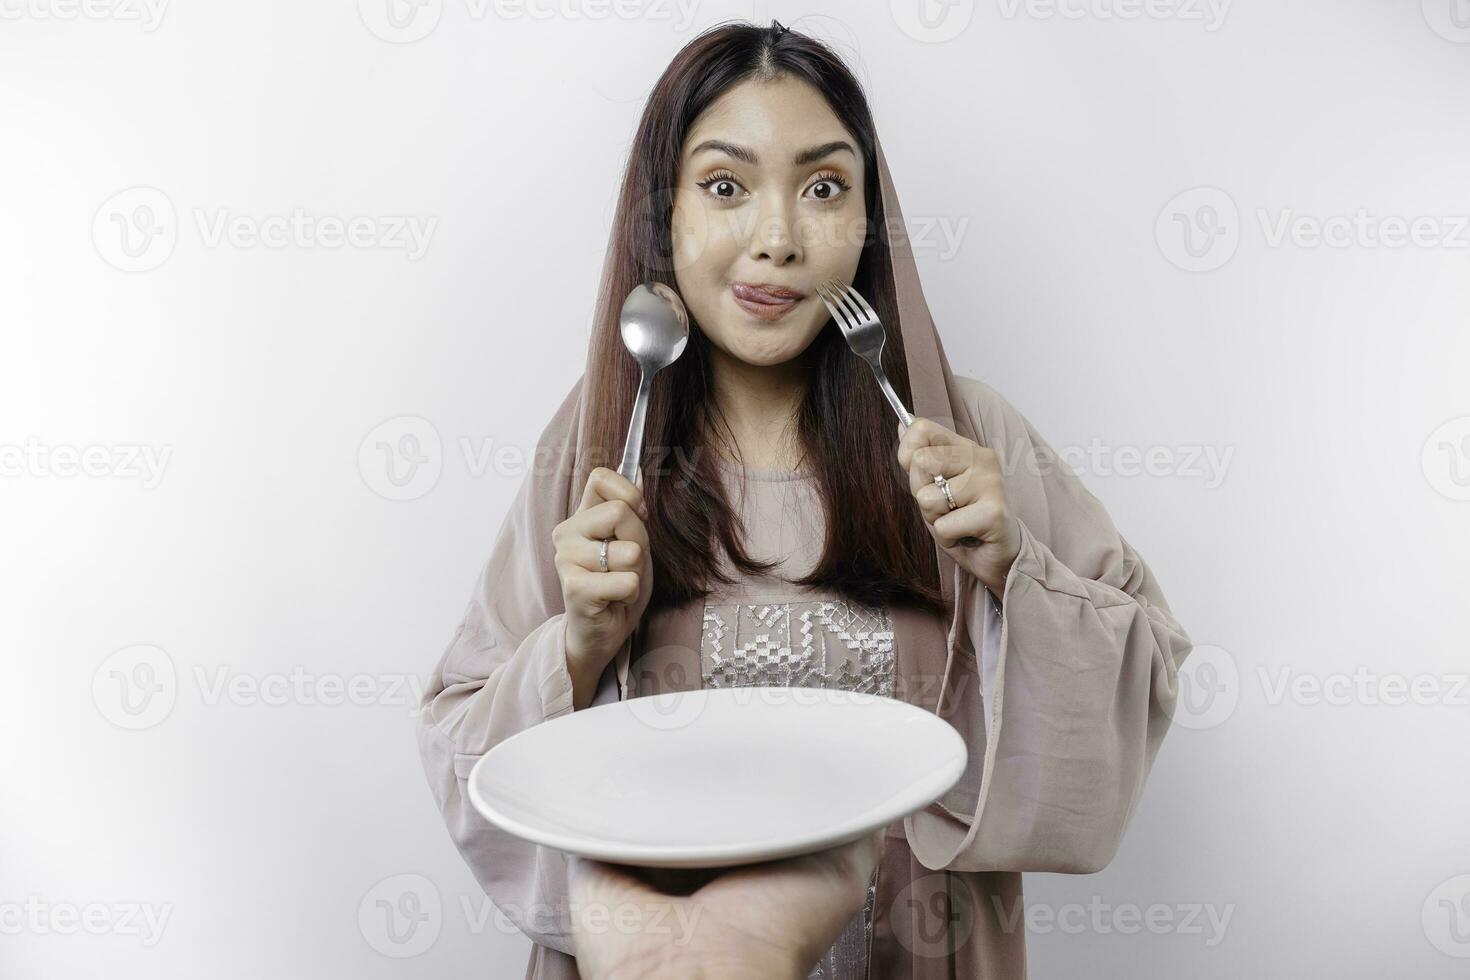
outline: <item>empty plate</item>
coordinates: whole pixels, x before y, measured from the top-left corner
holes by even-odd
[[[925,709],[888,697],[829,689],[789,687],[745,687],[666,693],[595,706],[534,725],[496,745],[473,766],[468,782],[468,799],[491,823],[521,838],[562,851],[611,862],[652,867],[722,867],[815,852],[853,840],[927,806],[955,784],[965,768],[967,752],[961,735],[946,721]]]

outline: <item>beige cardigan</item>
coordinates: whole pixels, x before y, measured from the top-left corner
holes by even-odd
[[[1095,873],[1114,857],[1171,719],[1178,667],[1191,647],[1144,560],[1118,533],[1104,508],[1010,403],[983,381],[954,376],[970,428],[1001,457],[1008,505],[1020,521],[1022,542],[999,602],[969,573],[951,564],[957,614],[941,645],[927,640],[944,627],[936,617],[895,608],[890,614],[895,634],[895,696],[936,711],[958,729],[969,746],[969,765],[956,787],[930,807],[890,826],[880,864],[870,966],[874,978],[1017,978],[1026,976],[1020,871]],[[520,730],[572,711],[572,688],[561,640],[564,611],[556,601],[554,570],[530,558],[551,546],[528,538],[538,498],[566,484],[565,472],[528,476],[506,517],[464,616],[426,691],[417,734],[429,784],[457,847],[490,897],[535,943],[526,977],[544,980],[577,978],[566,898],[565,856],[503,833],[480,817],[465,799],[465,778],[482,753]],[[602,677],[595,703],[700,686],[700,603],[647,616]],[[566,447],[578,404],[579,379],[541,437],[548,447]]]

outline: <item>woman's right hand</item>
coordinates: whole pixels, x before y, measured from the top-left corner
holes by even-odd
[[[565,639],[568,667],[575,681],[594,684],[637,625],[651,598],[653,576],[647,529],[640,514],[647,516],[641,489],[614,470],[599,466],[590,473],[578,510],[554,528],[555,566],[561,581],[565,608]],[[599,558],[603,539],[609,537],[607,573],[600,570]]]

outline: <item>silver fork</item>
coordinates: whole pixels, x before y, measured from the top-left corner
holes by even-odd
[[[853,287],[834,278],[818,284],[817,290],[833,319],[843,334],[851,350],[869,364],[885,396],[907,429],[913,422],[913,417],[904,406],[888,379],[881,363],[881,355],[886,338],[884,328],[876,313]],[[943,491],[951,510],[955,509],[955,504],[946,479],[942,474],[934,474],[933,482]],[[968,536],[959,540],[958,546],[969,548],[979,546],[981,542],[976,538]]]
[[[837,279],[830,279],[817,285],[817,289],[831,316],[842,332],[851,350],[870,365],[885,396],[906,427],[912,424],[913,417],[904,406],[889,381],[881,363],[881,355],[885,341],[885,331],[877,315],[855,289]]]

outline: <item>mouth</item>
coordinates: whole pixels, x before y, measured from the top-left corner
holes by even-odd
[[[752,316],[768,322],[779,319],[800,303],[804,296],[797,290],[769,283],[755,284],[734,281],[731,286],[731,295],[737,305]]]

